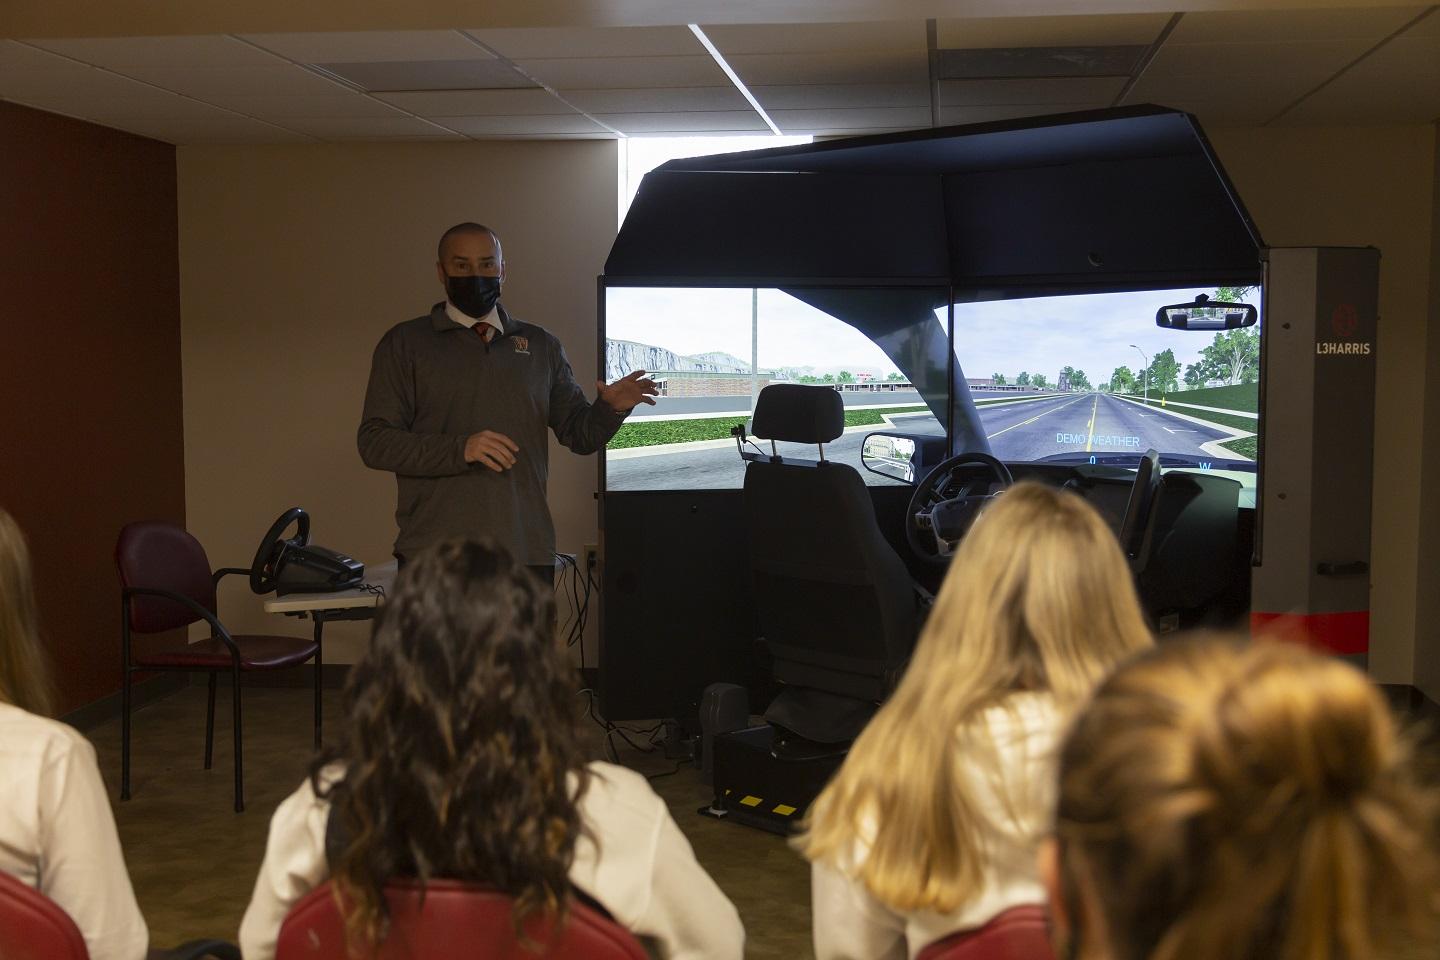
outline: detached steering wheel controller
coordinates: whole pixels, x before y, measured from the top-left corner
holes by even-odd
[[[908,544],[917,555],[929,563],[947,564],[953,552],[951,544],[960,541],[984,504],[1014,483],[1012,473],[1005,464],[989,454],[978,452],[965,452],[941,462],[915,487],[907,511],[905,529]]]
[[[251,590],[259,596],[275,590],[278,561],[287,549],[308,546],[310,531],[310,518],[304,509],[296,507],[288,510],[276,519],[262,539],[251,565],[249,579]],[[298,523],[296,537],[282,540],[282,535],[292,523]]]

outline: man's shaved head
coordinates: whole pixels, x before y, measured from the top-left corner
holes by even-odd
[[[442,235],[437,246],[437,261],[441,263],[445,261],[447,243],[454,237],[461,235],[487,234],[493,241],[497,254],[500,254],[501,245],[498,236],[490,227],[474,222],[462,222],[447,229]]]

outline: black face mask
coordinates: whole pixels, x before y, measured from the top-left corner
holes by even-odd
[[[452,276],[446,275],[446,290],[449,301],[468,316],[478,320],[489,314],[494,307],[500,295],[501,285],[499,278],[490,276]]]

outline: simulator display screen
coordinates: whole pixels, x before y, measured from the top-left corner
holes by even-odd
[[[615,288],[605,291],[605,377],[607,381],[644,368],[661,387],[656,405],[638,407],[606,448],[606,491],[739,488],[745,472],[730,431],[749,422],[756,394],[771,382],[822,384],[840,393],[846,410],[846,433],[825,448],[826,458],[852,464],[872,486],[901,482],[862,469],[859,446],[867,433],[888,430],[942,435],[951,397],[945,353],[947,313],[943,294],[927,301],[940,307],[907,308],[851,310],[843,291],[789,293],[778,289]],[[1150,447],[1160,451],[1165,466],[1254,471],[1258,417],[1259,327],[1209,332],[1160,329],[1153,320],[1159,306],[1192,301],[1198,294],[1258,304],[1259,290],[1208,287],[954,304],[956,392],[968,392],[993,455],[1007,461],[1132,464]],[[815,458],[815,448],[781,443],[781,455]]]
[[[1161,453],[1163,465],[1254,471],[1257,447],[1260,326],[1222,331],[1179,330],[1157,327],[1153,319],[1160,306],[1192,302],[1200,293],[1217,300],[1258,303],[1259,289],[1210,287],[955,304],[955,346],[993,454],[1004,461],[1101,462],[1125,464],[1152,448]]]

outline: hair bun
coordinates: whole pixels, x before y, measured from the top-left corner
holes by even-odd
[[[1230,814],[1279,816],[1286,805],[1307,800],[1324,805],[1349,802],[1369,789],[1394,765],[1396,734],[1393,718],[1379,693],[1361,672],[1338,660],[1320,656],[1287,642],[1260,642],[1253,651],[1249,670],[1233,677],[1196,741],[1196,774],[1226,798]]]

